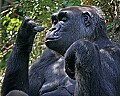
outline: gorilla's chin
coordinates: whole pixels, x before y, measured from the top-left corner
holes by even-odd
[[[60,40],[53,40],[55,41],[51,40],[47,40],[45,43],[46,46],[50,49],[54,51],[55,51],[63,56],[64,56],[65,53],[68,47],[66,47],[62,45],[61,46],[59,42],[58,41]],[[59,46],[58,47],[58,45],[59,45]]]

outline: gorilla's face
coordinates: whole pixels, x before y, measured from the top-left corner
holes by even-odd
[[[47,47],[55,51],[56,51],[62,55],[64,55],[64,54],[71,44],[77,40],[80,39],[88,37],[92,34],[91,32],[87,32],[87,31],[90,26],[90,16],[88,12],[86,14],[84,13],[80,10],[78,10],[79,7],[70,7],[59,11],[59,12],[54,14],[51,16],[52,22],[52,27],[51,27],[46,35],[46,40],[45,42]]]

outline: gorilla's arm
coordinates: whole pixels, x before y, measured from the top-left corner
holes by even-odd
[[[16,90],[14,89],[18,90],[25,91],[23,92],[28,93],[28,88],[29,90],[28,85],[29,87],[28,82],[28,67],[29,57],[29,53],[25,52],[23,52],[19,51],[16,47],[13,49],[13,51],[10,57],[9,58],[8,62],[7,63],[7,67],[4,80],[3,82],[2,91],[2,96],[4,96],[9,92],[12,90]]]
[[[73,72],[75,72],[75,78],[77,82],[76,83],[75,96],[104,96],[102,93],[102,90],[98,90],[101,89],[98,87],[101,87],[100,84],[99,80],[102,78],[98,75],[102,74],[98,72],[100,72],[100,71],[99,67],[101,66],[100,63],[101,61],[100,60],[98,48],[93,44],[91,42],[82,40],[78,40],[69,47],[65,55],[66,72],[67,72],[69,76],[74,76],[70,74],[71,71],[73,75]],[[91,84],[95,84],[93,85],[91,87]],[[74,69],[73,67],[74,65]]]
[[[69,47],[65,55],[66,72],[68,73],[69,76],[73,76],[68,72],[75,72],[76,83],[75,96],[84,96],[82,95],[89,96],[114,96],[114,94],[116,94],[115,96],[119,96],[119,91],[120,87],[118,83],[119,83],[119,78],[118,78],[120,75],[119,76],[120,66],[120,49],[116,47],[113,45],[109,45],[101,49],[95,45],[95,44],[88,41],[84,41],[78,40]],[[73,71],[73,67],[74,65],[74,69]]]
[[[37,26],[35,22],[33,22],[30,18],[26,16],[23,20],[23,22],[18,32],[16,43],[12,53],[11,54],[8,60],[7,65],[5,76],[3,83],[2,90],[2,96],[6,96],[10,91],[14,90],[19,90],[24,92],[28,94],[29,88],[28,71],[29,55],[30,51],[31,52],[34,39],[36,32],[33,30],[32,29]],[[14,93],[16,91],[12,92]]]

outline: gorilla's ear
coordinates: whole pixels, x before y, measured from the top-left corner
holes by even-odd
[[[91,25],[91,13],[90,12],[86,12],[86,11],[82,13],[82,16],[85,26],[88,27]]]

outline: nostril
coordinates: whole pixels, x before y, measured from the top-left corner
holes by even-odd
[[[56,28],[52,28],[48,31],[52,31],[56,30]]]
[[[56,30],[56,28],[52,28],[52,31]]]

